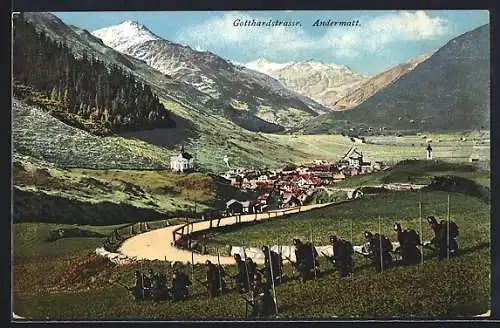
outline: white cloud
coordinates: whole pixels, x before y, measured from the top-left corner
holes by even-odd
[[[387,35],[400,40],[417,40],[432,39],[447,33],[447,20],[439,17],[430,17],[425,11],[409,12],[404,11],[375,18],[368,22],[368,28],[370,32],[382,35]]]
[[[440,17],[432,17],[423,11],[410,12],[406,11],[399,11],[380,16],[364,21],[360,21],[360,27],[319,27],[327,32],[322,35],[313,35],[307,34],[302,27],[237,27],[232,25],[236,19],[245,20],[254,18],[246,14],[237,12],[227,12],[221,17],[216,17],[194,26],[187,26],[178,36],[178,41],[194,46],[198,49],[206,49],[224,47],[244,47],[250,51],[256,56],[272,56],[295,51],[314,49],[330,52],[338,56],[353,57],[365,53],[375,53],[383,51],[389,47],[392,43],[400,41],[413,41],[430,40],[444,35],[449,32],[450,22]],[[256,21],[265,21],[273,17],[256,19]],[[301,24],[313,24],[303,20]]]
[[[302,49],[312,45],[311,41],[301,28],[281,27],[249,27],[233,26],[233,22],[237,19],[243,21],[252,19],[253,17],[235,12],[225,13],[223,17],[210,19],[199,25],[188,27],[178,35],[179,41],[204,49],[212,47],[237,46],[244,46],[251,51],[255,51],[261,53],[280,51],[288,51]]]

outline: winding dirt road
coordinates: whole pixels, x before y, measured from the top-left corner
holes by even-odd
[[[166,260],[170,261],[191,262],[191,252],[173,246],[173,236],[172,232],[184,224],[180,224],[143,233],[130,238],[124,241],[118,251],[123,254],[131,258],[150,260]],[[319,204],[304,206],[286,210],[286,214],[308,211],[313,209],[327,206],[334,203],[327,203],[325,204]],[[282,210],[277,211],[271,211],[257,214],[257,221],[270,219],[282,216],[285,212]],[[204,263],[207,259],[217,264],[217,256],[211,255],[203,255],[194,253],[194,263]],[[194,222],[192,226],[194,232],[209,229],[210,226],[209,221]],[[231,225],[236,223],[236,216],[221,219],[219,226]],[[234,258],[229,256],[220,256],[220,264],[234,264]],[[241,222],[247,222],[255,220],[255,214],[241,215]]]

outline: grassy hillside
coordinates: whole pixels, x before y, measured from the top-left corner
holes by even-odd
[[[14,242],[13,255],[16,260],[22,259],[42,257],[55,257],[67,255],[72,255],[84,254],[102,245],[106,237],[63,238],[52,242],[45,241],[51,230],[60,229],[68,229],[78,227],[79,229],[97,232],[104,235],[111,233],[115,229],[120,227],[124,224],[108,226],[72,225],[66,224],[40,223],[17,223],[13,225],[13,244]]]
[[[188,139],[188,151],[194,155],[196,161],[203,169],[215,172],[221,172],[227,170],[223,160],[224,156],[228,155],[230,165],[236,167],[261,167],[282,168],[287,162],[302,163],[310,162],[314,159],[340,160],[352,145],[356,145],[364,154],[367,161],[375,161],[394,162],[408,158],[425,158],[426,138],[436,139],[433,145],[434,158],[450,161],[468,161],[471,155],[482,160],[489,160],[489,140],[489,135],[470,133],[439,134],[433,133],[425,136],[389,137],[374,137],[366,138],[366,144],[354,143],[348,138],[337,135],[306,135],[254,133],[244,130],[230,122],[205,112],[197,111],[187,105],[164,99],[162,103],[174,113],[195,124],[196,135]],[[160,146],[169,145],[173,133],[167,129],[159,129],[154,134],[147,132],[133,133],[132,137]],[[460,141],[460,137],[465,137],[467,141]]]
[[[431,232],[425,221],[426,215],[434,215],[440,218],[445,218],[447,213],[447,192],[398,192],[382,194],[360,201],[355,201],[314,210],[310,212],[294,215],[290,217],[261,222],[243,230],[219,235],[214,242],[223,245],[238,245],[242,244],[256,246],[264,244],[276,243],[291,244],[292,239],[298,234],[305,240],[309,239],[312,224],[316,242],[322,245],[328,245],[328,237],[332,232],[350,239],[350,226],[352,222],[353,242],[359,244],[363,242],[363,234],[364,230],[378,231],[378,217],[381,217],[381,231],[386,234],[391,235],[394,222],[400,222],[403,227],[410,227],[419,230],[419,209],[418,204],[421,197],[423,210],[422,216],[423,236],[425,240],[430,240]],[[490,206],[477,198],[453,192],[450,196],[450,215],[457,223],[461,229],[460,246],[465,248],[477,246],[481,243],[489,241],[489,216]]]
[[[13,174],[14,190],[14,219],[29,222],[91,223],[98,224],[131,222],[152,220],[165,216],[187,215],[195,210],[199,213],[204,210],[223,207],[226,201],[235,197],[244,200],[255,196],[243,193],[232,187],[223,179],[200,173],[183,174],[165,170],[159,171],[68,169],[62,169],[30,157],[17,155],[14,159]]]
[[[489,206],[475,198],[459,194],[451,194],[452,216],[460,227],[460,245],[462,252],[459,257],[437,263],[428,253],[423,266],[396,267],[379,274],[374,273],[373,268],[365,264],[364,260],[358,258],[354,277],[346,281],[340,280],[325,260],[321,260],[322,273],[317,280],[301,283],[295,279],[276,288],[280,319],[330,319],[334,317],[452,317],[485,313],[490,306]],[[125,290],[113,282],[132,283],[134,270],[151,268],[165,272],[171,277],[170,265],[157,261],[120,267],[96,263],[97,269],[82,271],[78,279],[67,286],[57,281],[64,281],[66,267],[70,264],[64,256],[57,255],[52,258],[52,265],[27,263],[14,259],[14,311],[22,316],[35,319],[161,319],[171,320],[187,318],[198,320],[220,318],[244,319],[245,305],[237,293],[229,293],[212,300],[207,300],[203,293],[203,286],[196,282],[192,289],[194,297],[187,301],[174,303],[166,301],[155,304],[148,302],[133,302]],[[382,216],[382,230],[388,234],[397,219],[403,226],[417,227],[419,193],[395,193],[390,195],[345,204],[260,223],[247,229],[219,236],[218,241],[222,243],[234,243],[258,246],[264,243],[281,242],[290,243],[292,237],[303,234],[306,239],[311,225],[324,228],[315,230],[316,243],[325,245],[328,234],[335,232],[348,239],[349,221],[354,223],[354,243],[362,242],[362,233],[365,229],[376,230],[378,225],[377,216]],[[425,214],[444,216],[446,212],[446,192],[421,193]],[[37,286],[44,286],[35,290],[29,275],[37,268]],[[195,279],[203,279],[203,266],[195,265]],[[428,227],[424,224],[424,240],[430,237]],[[285,264],[284,271],[286,275],[291,276],[291,267]],[[234,274],[234,266],[226,268],[230,274]],[[48,287],[58,285],[55,290],[50,291]],[[183,269],[190,274],[191,270],[188,266]]]
[[[136,140],[126,139],[118,137],[99,137],[65,124],[41,110],[14,99],[12,109],[13,152],[28,155],[65,167],[81,167],[106,169],[111,168],[122,168],[126,169],[135,168],[147,169],[168,167],[171,153],[163,147],[158,147]]]
[[[377,185],[391,183],[403,183],[426,184],[432,181],[433,176],[455,175],[472,180],[486,187],[490,188],[490,170],[485,170],[477,167],[471,164],[462,164],[437,161],[429,161],[422,160],[418,161],[406,161],[398,163],[389,171],[381,171],[363,175],[355,176],[335,184],[335,187],[360,187],[364,185]]]

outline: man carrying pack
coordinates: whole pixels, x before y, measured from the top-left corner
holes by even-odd
[[[175,301],[184,300],[188,298],[188,294],[189,292],[187,287],[191,285],[191,283],[187,275],[183,272],[177,268],[173,270],[172,283],[172,299]]]
[[[247,270],[247,265],[241,258],[240,254],[234,254],[234,259],[235,259],[238,272],[234,277],[237,290],[241,293],[245,293],[249,291],[250,287],[249,286],[249,281],[254,276],[249,276]]]
[[[353,261],[352,256],[354,252],[353,248],[351,243],[342,239],[338,239],[336,235],[330,235],[330,242],[333,248],[333,254],[332,261],[334,262],[336,270],[338,271],[342,279],[347,279],[348,275],[352,272],[353,266]]]
[[[304,244],[300,239],[294,239],[296,262],[295,266],[300,273],[302,278],[302,282],[314,278],[314,271],[318,265],[316,260],[318,255],[316,249],[309,243]]]
[[[384,235],[380,236],[377,232],[374,236],[370,231],[365,231],[364,235],[366,240],[369,244],[369,257],[374,264],[376,272],[382,272],[383,269],[389,268],[392,264],[392,257],[390,253],[392,250],[392,244],[388,238],[387,239]]]
[[[144,300],[146,296],[144,289],[144,278],[141,272],[137,270],[135,272],[135,282],[134,287],[131,288],[132,294],[135,300]]]
[[[252,288],[253,282],[253,278],[254,276],[257,272],[257,267],[255,263],[253,262],[252,258],[248,257],[245,259],[246,267],[247,272],[248,270],[248,275],[250,279],[250,286],[248,287]]]
[[[273,313],[274,307],[274,302],[270,292],[269,284],[263,283],[261,275],[257,273],[254,275],[253,284],[253,299],[254,299],[252,316],[259,318],[266,317]]]
[[[220,294],[221,278],[219,274],[219,271],[215,265],[211,263],[208,259],[205,263],[206,267],[206,282],[207,290],[209,298],[212,298]]]
[[[266,275],[266,279],[270,280],[271,278],[271,267],[270,263],[272,263],[272,272],[275,284],[279,284],[280,282],[281,277],[282,273],[281,270],[282,264],[282,260],[281,256],[277,253],[273,251],[270,251],[268,247],[263,245],[261,249],[265,256],[265,263],[264,263],[266,270],[268,273]],[[271,259],[269,256],[270,253]]]
[[[396,231],[398,241],[400,245],[395,251],[400,254],[402,258],[402,262],[404,265],[411,264],[415,264],[419,262],[421,254],[417,247],[417,246],[421,245],[420,237],[416,231],[412,229],[405,229],[404,231],[399,223],[395,223],[394,228],[395,233]]]
[[[166,285],[166,282],[163,281],[161,276],[160,273],[155,273],[152,278],[149,278],[151,283],[151,286],[150,291],[152,300],[157,301],[163,300],[167,298],[168,296]]]
[[[442,220],[439,224],[434,216],[428,216],[427,220],[430,226],[434,233],[434,236],[431,241],[431,244],[436,252],[437,258],[440,261],[448,256],[448,251],[450,251],[450,255],[452,254],[456,254],[458,250],[458,244],[456,239],[459,234],[459,229],[455,222]],[[449,244],[447,248],[448,242]]]

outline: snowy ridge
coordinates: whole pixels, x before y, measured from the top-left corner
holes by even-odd
[[[279,81],[289,89],[308,97],[327,107],[332,108],[336,101],[347,95],[349,91],[355,89],[368,80],[369,77],[353,72],[348,66],[332,63],[328,64],[317,60],[311,59],[304,61],[295,62],[277,63],[264,59],[259,59],[242,64],[248,68],[268,75]]]
[[[285,67],[296,63],[293,62],[279,63],[272,62],[262,58],[246,63],[241,63],[241,65],[253,70],[269,75],[274,77],[276,77],[272,75],[274,74]]]
[[[135,21],[125,21],[118,25],[100,29],[91,33],[100,39],[108,46],[122,52],[131,47],[151,40],[160,40],[161,38],[155,35],[144,26]]]
[[[271,114],[280,116],[280,125],[287,127],[296,125],[297,121],[309,119],[319,114],[329,110],[324,106],[285,86],[279,81],[271,77],[231,62],[208,51],[199,52],[194,50],[190,47],[175,43],[155,35],[145,27],[134,22],[124,22],[122,24],[95,31],[91,35],[101,38],[104,44],[134,58],[138,59],[177,82],[187,84],[213,100],[212,105],[214,110],[221,110],[225,105],[229,106],[235,99],[247,109],[245,117],[235,117],[236,120],[254,123],[258,111],[264,106]],[[285,67],[287,63],[272,67]]]

